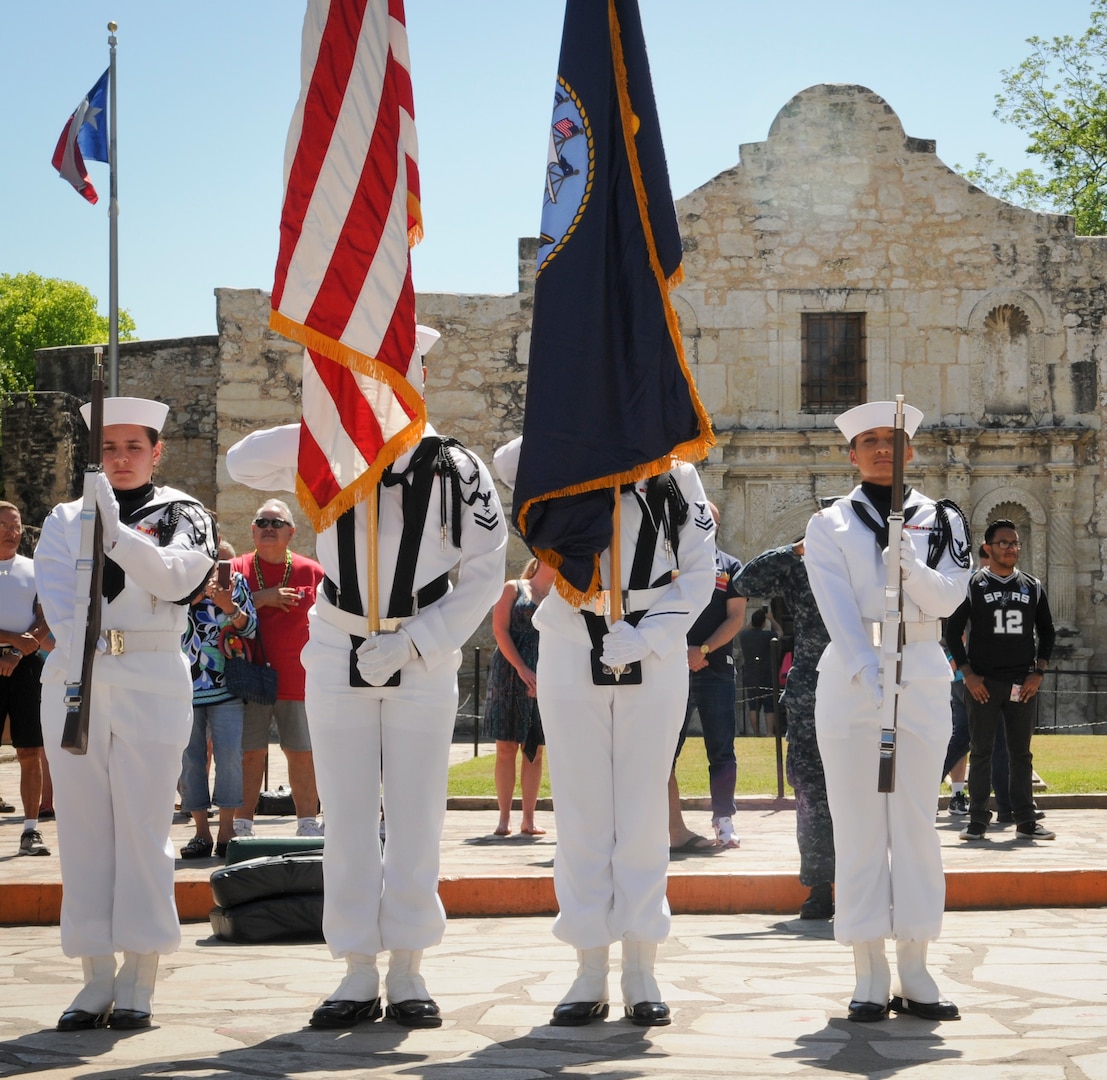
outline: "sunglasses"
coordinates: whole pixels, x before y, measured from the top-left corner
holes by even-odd
[[[290,525],[291,523],[281,518],[273,518],[259,517],[254,520],[254,525],[262,529],[270,528],[279,529]]]
[[[996,547],[1001,550],[1014,549],[1019,549],[1021,546],[1020,541],[994,540],[988,546]]]

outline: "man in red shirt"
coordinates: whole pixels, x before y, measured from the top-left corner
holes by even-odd
[[[305,705],[305,673],[299,656],[308,638],[308,614],[325,572],[317,562],[288,549],[296,528],[290,507],[279,499],[268,499],[258,510],[251,528],[255,551],[236,557],[232,567],[244,575],[251,591],[259,622],[257,635],[261,640],[264,657],[278,674],[278,700],[274,706],[246,703],[243,731],[243,804],[235,813],[235,833],[239,836],[253,835],[253,814],[260,793],[272,719],[276,721],[281,747],[287,759],[289,780],[298,820],[297,836],[317,836],[323,834],[316,817],[319,804]]]

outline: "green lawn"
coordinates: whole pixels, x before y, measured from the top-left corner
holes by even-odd
[[[1047,785],[1047,794],[1107,792],[1107,737],[1082,735],[1073,736],[1037,734],[1032,744],[1035,770]],[[735,739],[738,768],[738,795],[774,795],[778,792],[774,738],[745,738]],[[453,796],[494,796],[494,755],[489,754],[454,766],[450,771],[449,794]],[[707,795],[709,790],[706,758],[702,738],[689,738],[676,767],[681,794],[686,796]],[[545,765],[540,796],[547,797],[551,794]],[[785,780],[785,795],[791,795],[791,789]]]

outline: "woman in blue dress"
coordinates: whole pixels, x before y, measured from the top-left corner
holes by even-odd
[[[522,819],[520,832],[525,835],[542,835],[546,832],[535,824],[534,815],[542,773],[542,748],[544,741],[536,692],[536,670],[538,653],[538,632],[532,625],[533,612],[546,596],[557,572],[533,558],[517,580],[508,581],[493,610],[493,631],[498,645],[490,663],[486,704],[486,734],[496,740],[495,778],[499,816],[495,836],[507,836],[511,834],[510,817],[516,781],[516,761],[519,750],[523,751],[520,775],[522,794]]]

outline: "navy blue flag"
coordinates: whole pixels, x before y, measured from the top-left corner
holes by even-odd
[[[551,125],[534,305],[526,406],[513,509],[515,524],[535,555],[559,570],[558,590],[578,602],[599,590],[599,554],[611,544],[615,486],[667,471],[675,458],[692,461],[703,458],[715,439],[685,362],[678,320],[668,293],[682,280],[682,250],[657,115],[637,0],[568,0]]]

